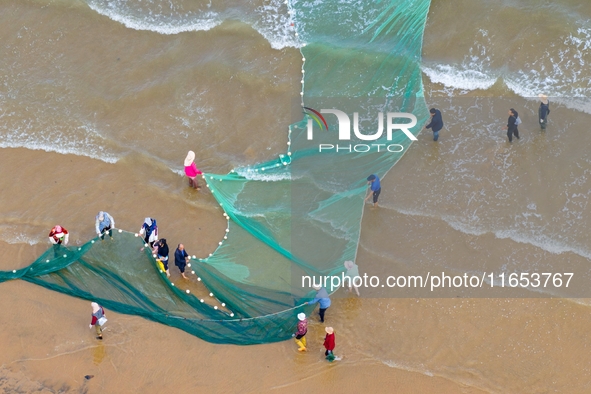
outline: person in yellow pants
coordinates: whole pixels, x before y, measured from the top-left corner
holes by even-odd
[[[295,341],[298,346],[298,351],[302,352],[307,350],[306,348],[307,344],[305,336],[307,332],[307,326],[308,322],[304,313],[298,313],[297,317],[299,321],[297,327],[297,331],[293,336],[295,337]]]

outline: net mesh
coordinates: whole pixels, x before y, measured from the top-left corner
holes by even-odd
[[[115,232],[113,241],[94,239],[80,247],[50,248],[31,265],[20,270],[0,272],[0,281],[19,278],[59,292],[101,303],[104,307],[118,312],[137,315],[184,330],[205,340],[216,343],[251,344],[279,341],[290,338],[297,323],[296,315],[300,312],[310,313],[314,306],[302,304],[315,293],[301,282],[302,275],[335,275],[344,271],[343,261],[355,259],[366,190],[366,178],[370,173],[383,177],[412,143],[401,131],[394,131],[391,142],[384,138],[371,143],[400,144],[405,148],[400,152],[319,152],[319,144],[336,144],[336,117],[326,116],[329,130],[316,130],[312,140],[307,140],[307,114],[301,121],[288,127],[288,152],[269,162],[235,169],[227,175],[205,174],[206,183],[228,218],[227,239],[208,257],[193,263],[192,269],[225,308],[217,308],[174,286],[160,270],[148,247],[140,254],[143,241],[129,232]],[[398,0],[369,2],[361,0],[340,9],[331,2],[293,1],[289,5],[299,37],[306,45],[301,48],[303,59],[302,105],[314,108],[338,108],[346,113],[373,113],[370,117],[359,122],[363,129],[377,130],[377,112],[413,112],[420,122],[410,132],[417,135],[428,114],[422,95],[420,60],[423,32],[430,0]]]

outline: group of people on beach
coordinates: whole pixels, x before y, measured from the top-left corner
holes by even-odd
[[[331,301],[328,292],[324,287],[315,284],[312,286],[316,293],[315,297],[311,300],[304,303],[304,305],[319,304],[319,314],[320,323],[325,323],[325,314],[327,310],[331,305]],[[292,336],[298,346],[298,351],[302,352],[307,351],[307,342],[305,337],[307,333],[308,320],[304,312],[297,314],[298,323],[297,330]],[[333,354],[336,342],[335,339],[335,332],[333,327],[328,326],[324,328],[326,334],[324,339],[325,355],[327,360],[331,362],[340,359]],[[357,265],[352,261],[345,261],[344,265],[346,269],[346,276],[350,278],[348,291],[352,293],[353,289],[359,297],[359,292],[358,288],[355,284],[354,278],[359,276],[359,270]]]
[[[508,118],[507,125],[502,128],[507,131],[507,136],[510,144],[512,143],[514,135],[518,139],[520,139],[518,127],[521,123],[521,120],[518,113],[515,109],[511,108],[508,112],[509,117]],[[423,129],[432,129],[433,133],[433,140],[437,141],[439,137],[439,132],[444,126],[440,110],[431,107],[430,112],[431,121]],[[548,121],[548,116],[550,113],[549,101],[547,96],[539,93],[540,103],[538,110],[538,117],[540,128],[545,131]]]
[[[151,247],[162,270],[170,277],[169,263],[169,249],[166,239],[158,239],[158,227],[155,219],[146,217],[138,234],[143,236],[145,243]],[[95,227],[97,235],[103,241],[107,233],[113,241],[114,218],[108,213],[101,210],[95,218]],[[308,329],[308,320],[304,312],[297,314],[297,330],[293,335],[299,351],[303,352],[307,350],[306,336]],[[320,308],[318,313],[321,323],[324,323],[326,310],[331,306],[331,300],[325,287],[313,286],[317,292],[314,298],[304,304],[312,304],[319,303]],[[196,177],[203,174],[194,163],[195,155],[194,151],[189,151],[184,161],[185,174],[189,181],[189,186],[196,189],[200,188]],[[102,327],[107,321],[103,307],[93,301],[92,305],[92,319],[90,327],[94,326],[97,334],[97,339],[102,340]],[[68,243],[69,235],[68,231],[58,224],[50,231],[49,240],[54,246],[54,253],[57,258],[60,245]],[[377,207],[381,189],[380,179],[376,174],[372,174],[367,177],[368,193],[364,200],[366,203],[371,197],[374,207]],[[336,345],[334,327],[326,326],[325,331],[324,345],[326,359],[330,361],[338,359],[333,352]],[[438,140],[440,131],[444,126],[440,110],[431,107],[430,114],[431,120],[424,128],[432,129],[434,142]],[[512,137],[520,138],[518,128],[521,121],[516,110],[511,107],[506,128],[509,142],[512,142]],[[175,252],[175,264],[178,268],[183,278],[188,279],[184,272],[190,258],[183,244],[179,244]],[[544,95],[540,95],[539,121],[542,129],[546,129],[547,117],[550,112],[548,98]],[[352,278],[359,275],[358,266],[350,260],[344,263],[348,275]],[[354,290],[359,297],[358,287],[350,286],[349,291]]]
[[[143,237],[145,244],[152,248],[152,253],[157,256],[156,260],[160,268],[170,278],[170,273],[168,264],[169,260],[169,249],[166,238],[159,239],[157,222],[155,218],[146,217],[136,237],[140,235]],[[100,211],[95,218],[95,230],[99,238],[103,241],[107,233],[112,241],[113,239],[113,230],[115,227],[115,220],[108,212]],[[50,242],[53,246],[54,258],[58,258],[60,253],[61,246],[69,243],[69,231],[60,225],[56,225],[51,230],[48,237]],[[103,340],[102,328],[107,321],[103,307],[95,302],[91,302],[92,318],[89,328],[95,327],[98,340]],[[185,173],[189,180],[189,185],[193,188],[200,189],[196,177],[203,174],[194,164],[195,154],[193,151],[189,151],[184,161]],[[175,263],[184,279],[189,279],[185,274],[185,269],[189,263],[190,257],[183,244],[179,244],[175,252]],[[142,247],[140,251],[145,250]]]
[[[145,243],[151,247],[153,252],[157,257],[156,261],[163,272],[170,276],[168,264],[169,258],[169,249],[166,239],[158,239],[158,228],[156,220],[152,218],[145,218],[140,230],[136,236],[142,235]],[[100,211],[96,216],[95,221],[95,229],[98,236],[103,242],[107,233],[112,241],[113,239],[113,230],[115,226],[114,218],[108,213],[104,211]],[[59,256],[61,245],[67,245],[69,240],[69,231],[60,225],[56,225],[51,230],[49,234],[49,240],[54,249],[54,259]],[[92,304],[92,320],[89,328],[95,327],[97,335],[96,339],[102,340],[102,327],[107,321],[103,307],[94,301]],[[188,279],[185,273],[186,266],[189,264],[190,257],[183,244],[179,244],[175,252],[175,265],[178,267],[182,277]],[[141,252],[145,249],[141,247]]]

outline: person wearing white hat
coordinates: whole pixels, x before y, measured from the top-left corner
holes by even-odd
[[[358,296],[360,296],[359,289],[358,291],[358,286],[355,285],[355,278],[360,277],[359,274],[359,269],[357,265],[352,261],[346,261],[345,260],[344,265],[347,270],[346,274],[345,272],[345,277],[349,278],[348,289],[349,293],[350,291],[351,293],[353,288]]]
[[[297,331],[293,336],[295,337],[295,341],[298,346],[298,351],[302,352],[307,350],[306,348],[307,344],[305,336],[307,332],[307,324],[308,324],[305,313],[298,313],[297,317],[299,321],[297,325]]]
[[[542,94],[538,94],[541,102],[539,108],[539,123],[541,127],[542,131],[546,129],[547,122],[547,118],[550,112],[549,105],[549,101],[546,95]]]
[[[104,240],[105,234],[108,231],[110,238],[113,239],[112,233],[112,229],[116,226],[113,217],[108,213],[101,210],[95,218],[95,228],[97,235],[101,237],[101,240]]]
[[[107,321],[104,311],[103,307],[95,302],[91,302],[92,310],[92,319],[89,328],[95,327],[96,332],[97,336],[96,339],[101,340],[103,339],[102,334],[102,327]]]
[[[138,234],[144,235],[145,244],[146,243],[153,247],[154,242],[158,240],[158,229],[157,225],[156,220],[152,218],[146,217]]]
[[[199,170],[194,162],[195,157],[195,153],[193,151],[189,151],[185,159],[184,164],[185,173],[189,180],[189,185],[196,189],[200,188],[196,179],[197,175],[202,175],[202,172]]]

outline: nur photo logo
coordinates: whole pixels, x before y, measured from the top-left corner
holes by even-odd
[[[354,139],[362,141],[376,141],[383,139],[385,130],[385,136],[387,141],[392,141],[394,132],[401,131],[412,141],[418,140],[409,130],[413,127],[417,125],[417,117],[411,113],[391,112],[386,113],[386,125],[384,128],[384,116],[383,112],[378,112],[378,127],[376,132],[372,134],[365,134],[360,131],[359,124],[359,112],[353,112],[353,135],[351,131],[351,121],[348,115],[343,111],[335,109],[322,109],[318,111],[309,107],[303,107],[308,118],[307,123],[307,140],[314,140],[314,125],[315,123],[321,132],[328,132],[329,128],[328,123],[322,114],[331,114],[337,117],[338,125],[338,141],[350,141]],[[319,146],[319,152],[355,152],[360,153],[372,151],[397,153],[403,150],[404,146],[400,144],[373,143],[371,144],[364,143],[358,144],[335,144],[321,143]],[[399,123],[403,120],[409,120],[409,122]]]

